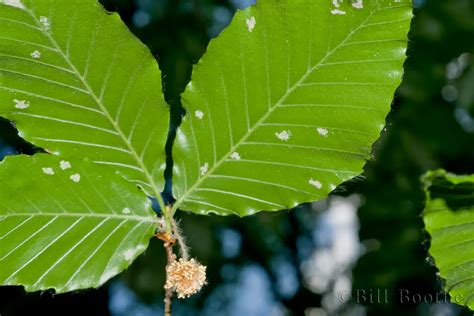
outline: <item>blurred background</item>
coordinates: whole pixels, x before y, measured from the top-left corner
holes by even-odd
[[[180,213],[181,225],[192,249],[192,254],[208,267],[208,284],[201,293],[189,299],[174,301],[174,315],[244,315],[248,316],[285,315],[323,316],[328,315],[473,315],[468,310],[449,304],[441,291],[442,284],[428,255],[429,239],[423,228],[421,214],[424,204],[424,197],[419,178],[428,169],[443,168],[456,173],[474,173],[474,0],[415,0],[415,17],[412,24],[404,80],[397,92],[384,134],[374,147],[374,159],[367,163],[362,176],[343,185],[327,200],[300,206],[294,210],[268,214],[263,213],[242,219],[234,217],[209,217]],[[197,62],[205,51],[209,40],[217,35],[230,21],[235,11],[252,4],[253,0],[101,0],[108,10],[118,12],[134,34],[149,47],[159,62],[163,75],[165,97],[170,105],[175,126],[183,113],[179,97],[190,77],[192,65]],[[0,315],[117,315],[149,316],[162,314],[165,255],[160,241],[152,240],[150,247],[128,270],[99,289],[56,296],[49,292],[26,294],[21,287],[0,287]],[[21,140],[10,123],[0,118],[0,159],[7,155],[36,153],[35,148]]]

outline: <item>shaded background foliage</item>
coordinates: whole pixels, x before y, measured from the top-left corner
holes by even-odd
[[[471,313],[464,309],[434,299],[443,285],[436,275],[436,269],[427,255],[429,236],[424,232],[421,216],[424,198],[419,178],[426,170],[441,167],[456,173],[474,173],[474,3],[470,0],[416,0],[404,80],[398,91],[382,138],[374,147],[374,158],[368,163],[362,176],[338,188],[333,196],[326,201],[301,206],[291,212],[263,213],[243,219],[232,217],[206,217],[181,213],[182,227],[195,256],[208,266],[208,285],[200,294],[185,301],[175,301],[175,315],[404,315],[466,315]],[[109,11],[118,11],[131,30],[148,46],[159,61],[163,76],[165,96],[171,107],[174,128],[183,113],[179,98],[191,74],[192,64],[197,62],[205,51],[209,40],[228,24],[235,10],[251,4],[252,0],[102,0]],[[165,256],[159,241],[153,240],[148,250],[123,274],[99,289],[56,296],[49,292],[26,294],[21,287],[0,287],[0,315],[25,315],[32,312],[50,315],[74,314],[113,315],[157,315],[162,308]],[[19,139],[13,125],[0,118],[0,158],[14,154],[33,154],[39,150]],[[401,302],[398,295],[401,290],[411,294],[411,302]],[[426,302],[419,302],[416,294],[425,295]],[[382,294],[381,301],[377,301],[377,289]],[[348,299],[350,290],[354,297]]]

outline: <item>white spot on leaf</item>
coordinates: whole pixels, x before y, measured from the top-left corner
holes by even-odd
[[[133,249],[129,249],[124,252],[124,256],[125,260],[129,261],[133,259],[135,252]]]
[[[204,115],[204,113],[202,111],[198,110],[196,110],[195,113],[196,118],[201,119],[199,120],[203,119]]]
[[[289,140],[291,136],[291,132],[289,131],[284,130],[280,132],[276,132],[275,134],[277,138],[283,141],[287,141]]]
[[[42,55],[40,51],[36,50],[30,54],[32,58],[37,59],[41,58]]]
[[[340,7],[339,2],[338,0],[332,0],[333,5],[337,8],[339,8]]]
[[[81,178],[81,175],[79,174],[74,174],[70,176],[70,178],[73,182],[77,183],[80,182]]]
[[[332,192],[334,189],[336,189],[336,185],[332,184],[330,184],[330,188]]]
[[[347,12],[337,9],[333,9],[332,11],[331,9],[331,14],[336,15],[345,15],[346,13]]]
[[[15,99],[13,100],[15,104],[15,108],[20,109],[27,109],[30,105],[30,103],[28,101],[24,100],[19,100]]]
[[[131,212],[131,210],[127,207],[125,207],[122,211],[123,214],[130,214]]]
[[[397,70],[392,70],[387,72],[387,76],[390,78],[397,78],[401,76],[401,72]]]
[[[54,168],[48,167],[44,167],[46,168],[42,168],[43,173],[49,175],[54,175],[55,173],[53,169]]]
[[[252,32],[255,27],[256,23],[256,20],[254,16],[251,17],[246,20],[247,28],[249,32]]]
[[[356,1],[352,3],[352,7],[356,8],[357,9],[362,9],[363,7],[363,0],[356,0]]]
[[[25,9],[26,8],[24,6],[20,0],[5,0],[2,2],[6,5],[7,5],[19,8],[21,9]],[[1,4],[1,0],[0,2]]]
[[[202,166],[200,168],[200,172],[201,176],[205,175],[208,171],[209,170],[209,166],[207,162]]]
[[[320,133],[318,134],[324,137],[327,137],[328,133],[328,130],[325,128],[317,128],[317,132]]]
[[[50,30],[50,22],[48,18],[44,16],[40,16],[40,19],[39,20],[42,25],[45,31],[46,30]]]
[[[320,181],[316,180],[315,181],[312,177],[309,181],[309,184],[317,188],[317,189],[321,189],[322,187],[322,185]]]
[[[63,160],[61,161],[60,162],[60,166],[61,170],[64,170],[72,168],[71,164],[70,163],[70,162]]]
[[[240,154],[238,152],[234,152],[230,155],[230,159],[231,158],[235,160],[240,160],[241,158]]]

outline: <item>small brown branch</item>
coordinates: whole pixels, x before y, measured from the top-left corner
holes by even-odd
[[[172,289],[168,289],[167,291],[166,289],[166,295],[164,301],[165,304],[164,313],[165,316],[172,316],[172,303],[173,291]]]
[[[168,271],[168,267],[176,260],[176,256],[173,252],[173,246],[177,240],[175,238],[166,233],[159,233],[154,236],[164,241],[164,247],[167,254],[167,261],[166,272]],[[165,305],[164,314],[166,316],[172,316],[172,300],[174,292],[172,288],[167,290],[165,286],[165,297],[164,301]],[[168,278],[168,273],[166,273],[166,277]]]

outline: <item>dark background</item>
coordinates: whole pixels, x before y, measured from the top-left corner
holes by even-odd
[[[208,284],[201,293],[187,300],[175,301],[175,315],[305,315],[312,316],[335,315],[473,315],[469,311],[444,302],[444,297],[440,296],[442,281],[437,278],[436,270],[428,256],[429,237],[423,230],[422,213],[424,198],[419,178],[427,170],[441,167],[456,173],[474,173],[474,2],[470,0],[418,0],[412,25],[404,81],[399,89],[387,122],[387,131],[374,147],[374,159],[368,163],[362,176],[338,188],[337,193],[328,200],[277,213],[256,215],[242,219],[234,217],[206,217],[180,213],[183,229],[194,256],[208,266]],[[235,10],[249,5],[253,1],[233,0],[102,0],[109,11],[118,11],[131,30],[149,47],[158,60],[163,74],[164,91],[176,123],[182,113],[179,97],[189,79],[192,64],[197,62],[205,51],[209,40],[228,24]],[[49,292],[26,294],[21,287],[0,287],[0,312],[1,316],[20,315],[160,315],[162,310],[164,253],[159,240],[153,240],[148,250],[123,274],[99,289],[56,296]],[[0,119],[0,159],[9,154],[33,154],[35,149],[17,137],[15,129],[6,121]],[[400,301],[399,293],[409,294],[410,302]],[[346,303],[348,291],[353,293],[353,298]]]

